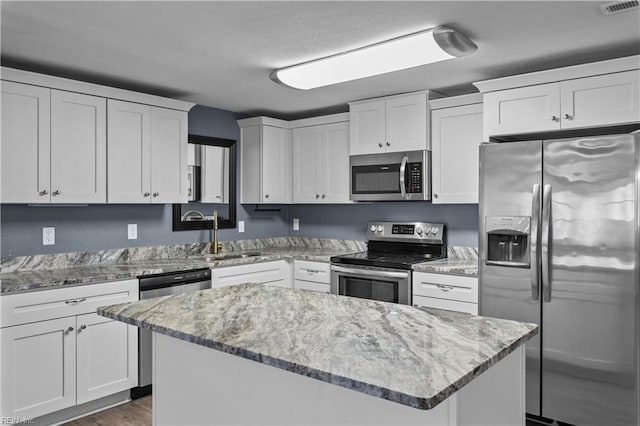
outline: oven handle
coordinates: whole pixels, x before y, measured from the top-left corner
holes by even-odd
[[[406,279],[410,274],[410,272],[401,272],[383,271],[367,269],[353,268],[348,268],[340,266],[331,265],[331,271],[333,271],[352,274],[356,274],[360,276],[378,277],[385,278],[397,278]]]
[[[399,173],[400,175],[400,187],[402,199],[406,199],[407,198],[407,194],[405,184],[405,179],[406,165],[408,161],[408,157],[406,154],[402,159]]]

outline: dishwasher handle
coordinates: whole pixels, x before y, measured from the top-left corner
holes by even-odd
[[[210,281],[211,277],[211,270],[207,268],[208,269],[202,269],[158,274],[150,276],[144,276],[139,278],[139,288],[140,292],[185,285],[186,284],[203,281]]]

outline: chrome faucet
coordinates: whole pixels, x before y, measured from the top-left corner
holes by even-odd
[[[213,241],[211,242],[210,249],[211,254],[218,254],[219,250],[223,249],[222,248],[222,244],[218,240],[218,214],[217,210],[214,210],[213,215],[213,224],[212,237]]]

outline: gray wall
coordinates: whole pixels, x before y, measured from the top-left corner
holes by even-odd
[[[80,251],[91,251],[114,248],[154,245],[163,245],[209,241],[210,231],[188,231],[172,232],[172,205],[91,205],[83,207],[32,207],[24,205],[0,205],[0,256],[13,256]],[[366,222],[370,220],[399,220],[443,222],[449,226],[449,245],[462,245],[477,246],[477,230],[478,212],[477,205],[433,205],[427,202],[407,203],[391,202],[369,204],[316,206],[310,205],[276,206],[281,210],[276,212],[259,212],[254,205],[238,205],[237,219],[245,221],[245,233],[238,233],[236,229],[220,231],[220,239],[228,240],[290,235],[298,236],[354,239],[366,239]],[[197,105],[189,112],[189,133],[239,140],[239,130],[235,119],[243,117],[231,112]],[[56,227],[56,244],[52,246],[42,246],[42,227]],[[128,223],[136,223],[138,227],[138,240],[127,240],[127,227]],[[300,219],[301,231],[292,231],[291,221],[294,217]]]
[[[413,221],[446,223],[448,233],[448,245],[467,246],[477,247],[478,241],[478,205],[434,205],[429,202],[379,202],[375,203],[363,203],[352,205],[291,205],[288,210],[287,224],[289,231],[289,235],[309,237],[319,237],[353,239],[366,239],[366,225],[368,221]],[[300,218],[300,231],[292,231],[292,218]]]

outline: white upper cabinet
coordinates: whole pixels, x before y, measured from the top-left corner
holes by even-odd
[[[1,88],[1,203],[49,203],[50,197],[50,89],[11,82],[1,81]]]
[[[241,161],[240,165],[241,185],[240,202],[254,204],[291,204],[291,134],[287,122],[266,117],[256,117],[237,121],[241,129],[240,151]]]
[[[349,122],[337,122],[297,128],[292,129],[293,141],[293,202],[302,204],[321,203],[331,204],[342,203],[352,203],[349,199]]]
[[[355,102],[350,103],[350,155],[421,150],[429,149],[428,132],[428,91]]]
[[[432,203],[437,204],[463,204],[478,203],[479,146],[482,141],[483,111],[482,99],[481,94],[446,98],[447,106],[441,108],[438,101],[432,101],[431,107],[432,139]],[[461,105],[454,106],[457,100]]]
[[[179,203],[186,202],[187,112],[154,107],[128,102],[108,100],[108,127],[108,202],[113,203]]]
[[[201,196],[200,201],[207,203],[229,203],[229,184],[228,180],[229,172],[229,150],[223,147],[202,145],[201,147]]]
[[[487,142],[491,136],[498,139],[502,136],[561,130],[620,125],[640,122],[640,56],[629,57],[527,74],[482,82],[474,83],[484,94],[484,138]]]

